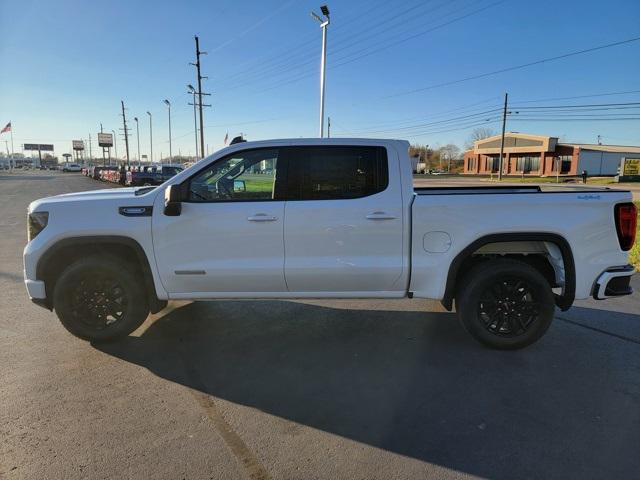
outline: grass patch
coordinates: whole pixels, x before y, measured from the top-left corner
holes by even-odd
[[[640,202],[634,202],[638,209],[638,220],[636,234],[636,240],[635,244],[629,253],[630,263],[636,267],[636,269],[640,270]]]

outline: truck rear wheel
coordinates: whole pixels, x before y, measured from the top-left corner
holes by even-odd
[[[517,349],[525,347],[537,341],[547,330],[552,322],[555,308],[554,296],[550,285],[541,273],[527,263],[509,259],[497,259],[484,262],[473,268],[465,277],[456,297],[456,306],[460,320],[468,332],[478,341],[487,346],[497,349]]]
[[[138,273],[114,256],[92,256],[78,260],[67,267],[62,273],[56,283],[53,298],[54,308],[61,322],[70,333],[82,339],[96,342],[109,341],[126,336],[138,328],[148,316],[149,310],[142,279]]]

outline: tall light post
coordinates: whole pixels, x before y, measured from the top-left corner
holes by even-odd
[[[118,158],[117,149],[116,137],[116,133],[115,130],[112,129],[113,138],[114,146],[114,154],[116,159]]]
[[[149,118],[150,138],[150,162],[153,163],[153,149],[152,130],[152,115],[149,111],[145,112],[148,114]]]
[[[325,85],[326,46],[327,42],[327,28],[330,22],[328,6],[324,5],[320,7],[323,17],[320,16],[314,12],[311,12],[312,17],[316,19],[320,24],[322,32],[322,42],[320,82],[320,125],[319,134],[321,139],[324,135],[324,107]]]
[[[169,124],[168,122],[169,128],[169,150],[170,163],[172,160],[172,149],[171,128],[171,104],[169,100],[165,98],[164,103],[167,105],[168,109],[168,116]]]
[[[195,144],[195,155],[196,159],[200,158],[198,155],[199,148],[198,145],[198,131],[197,122],[196,99],[196,90],[194,86],[190,84],[187,85],[188,93],[191,93],[193,97],[193,102],[192,102],[194,114],[194,122]]]
[[[136,124],[136,128],[137,148],[137,152],[138,166],[140,166],[141,162],[140,151],[139,132],[139,122],[138,117],[134,117],[134,120]]]

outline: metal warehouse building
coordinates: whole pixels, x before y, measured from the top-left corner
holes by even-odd
[[[503,175],[548,176],[557,176],[557,168],[561,169],[558,175],[567,176],[580,175],[585,169],[591,177],[595,175],[610,176],[617,175],[622,158],[640,158],[640,147],[612,145],[558,143],[558,138],[547,136],[525,134],[516,132],[505,133]],[[501,139],[501,134],[474,142],[474,148],[464,154],[464,174],[492,175],[498,173]]]

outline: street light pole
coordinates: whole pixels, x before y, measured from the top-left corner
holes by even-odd
[[[195,144],[195,155],[196,159],[200,158],[198,154],[199,149],[198,142],[198,131],[197,122],[196,99],[196,89],[191,84],[187,84],[188,90],[193,96],[193,102],[192,102],[194,114],[194,122]]]
[[[139,132],[139,122],[138,117],[134,117],[134,121],[136,122],[136,129],[137,149],[137,154],[138,166],[140,166],[141,162],[140,151]]]
[[[321,139],[324,135],[324,113],[325,81],[326,73],[325,69],[326,61],[327,27],[330,22],[328,6],[324,5],[320,7],[323,17],[321,17],[314,12],[311,12],[312,17],[316,19],[320,24],[322,32],[322,49],[321,56],[320,89],[320,120],[319,135]]]
[[[153,149],[152,130],[152,115],[149,111],[145,112],[148,114],[149,118],[150,138],[150,161],[153,165]]]
[[[168,107],[168,116],[169,124],[168,122],[169,128],[169,151],[170,163],[172,160],[172,149],[171,128],[171,104],[169,100],[165,98],[164,102]]]
[[[114,154],[116,159],[118,158],[117,147],[116,134],[115,130],[112,130],[113,135],[114,149]]]

